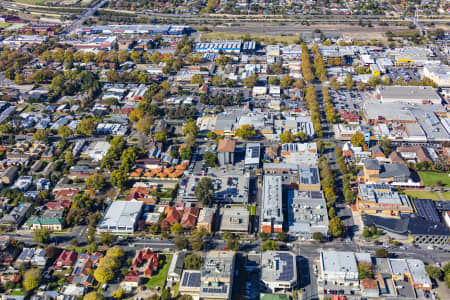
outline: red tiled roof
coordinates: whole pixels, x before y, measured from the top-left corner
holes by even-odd
[[[166,213],[166,218],[163,220],[171,224],[179,223],[183,212],[181,211],[183,210],[178,210],[174,207],[166,207],[164,211],[165,215]]]
[[[217,152],[233,152],[235,151],[236,141],[234,140],[228,140],[222,139],[224,140],[220,140],[217,148]]]
[[[200,209],[197,207],[189,207],[187,208],[186,208],[180,222],[184,227],[188,227],[195,226],[199,215]]]

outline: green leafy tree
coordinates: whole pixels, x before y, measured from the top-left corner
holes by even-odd
[[[190,82],[193,84],[202,84],[204,83],[203,78],[200,74],[195,74],[191,77]]]
[[[101,243],[106,246],[110,246],[115,240],[115,236],[109,233],[101,233],[100,238],[100,243]]]
[[[203,264],[203,259],[200,255],[194,254],[190,254],[186,256],[184,260],[184,268],[190,270],[199,270],[200,268]]]
[[[365,279],[372,279],[374,275],[373,265],[371,263],[363,262],[358,262],[358,266],[357,264],[359,274],[359,278],[360,280]]]
[[[276,235],[277,240],[284,242],[286,242],[288,239],[288,234],[284,232],[278,232]]]
[[[389,253],[386,249],[382,248],[378,248],[380,249],[376,249],[375,253],[375,257],[383,258],[387,258],[389,257]]]
[[[23,286],[25,289],[25,290],[29,291],[33,290],[38,287],[42,279],[40,270],[38,269],[33,268],[25,272],[23,279]]]
[[[280,142],[283,144],[289,143],[293,143],[295,138],[291,131],[285,131],[284,133],[280,134]]]
[[[204,160],[207,167],[216,167],[218,166],[218,162],[217,158],[215,154],[211,152],[206,152],[203,156],[203,160]]]
[[[293,80],[289,74],[285,74],[281,79],[280,82],[280,86],[282,89],[286,89],[290,88],[293,82]]]
[[[347,75],[344,81],[344,84],[348,90],[351,90],[353,88],[354,82],[351,74],[347,74]]]
[[[160,133],[156,133],[154,137],[156,142],[163,143],[163,144],[167,144],[168,140],[168,136],[167,133],[163,132],[158,132]]]
[[[60,126],[57,131],[59,136],[64,139],[68,137],[74,133],[72,131],[68,126],[64,125],[65,126]]]
[[[256,132],[251,125],[248,125],[246,124],[242,126],[235,131],[235,135],[239,137],[244,139],[248,139],[252,137],[256,134]]]
[[[105,300],[105,297],[101,294],[95,291],[91,291],[93,292],[87,293],[88,294],[84,295],[83,300]]]
[[[189,147],[182,147],[180,151],[180,155],[182,160],[191,160],[192,156],[192,149]]]
[[[357,132],[353,134],[351,138],[351,141],[354,146],[363,146],[364,144],[364,135],[362,133],[358,132]]]
[[[144,134],[144,135],[148,135],[149,134],[152,127],[152,125],[153,121],[151,117],[147,116],[142,116],[144,117],[137,118],[137,122],[135,124],[136,130]],[[136,111],[135,109],[134,111]]]
[[[198,201],[200,201],[203,205],[207,205],[211,203],[213,201],[214,195],[214,191],[211,179],[208,177],[202,177],[198,183],[195,191],[195,195]]]
[[[38,129],[33,135],[33,140],[35,140],[46,143],[48,142],[49,132],[48,130],[44,129]]]
[[[277,85],[279,84],[278,77],[276,76],[271,76],[270,78],[269,76],[268,83],[271,85]]]
[[[274,242],[276,241],[270,240],[265,240],[262,246],[262,251],[271,251],[271,250],[275,251],[279,250],[279,246]]]
[[[128,177],[127,172],[123,171],[124,170],[117,169],[112,172],[110,176],[110,180],[111,184],[117,187],[121,188],[125,187],[128,180]]]
[[[178,223],[176,223],[171,226],[171,230],[172,234],[177,235],[178,235],[183,232],[184,229],[182,225]]]
[[[223,83],[223,81],[221,77],[217,75],[215,75],[211,80],[211,84],[214,86],[221,86]]]
[[[203,240],[199,237],[193,237],[191,240],[191,246],[194,251],[200,251],[202,250],[204,245]]]
[[[109,256],[107,255],[101,259],[99,263],[99,267],[108,268],[112,270],[115,270],[119,268],[120,266],[120,262],[118,258],[114,256]]]
[[[118,258],[124,257],[125,253],[119,246],[115,246],[113,247],[108,249],[106,255]]]
[[[49,229],[45,228],[41,228],[33,231],[33,239],[35,242],[47,244],[50,240],[51,231]]]
[[[86,186],[87,188],[91,188],[98,191],[103,189],[105,185],[105,177],[100,174],[97,173],[90,176],[86,179]]]
[[[443,273],[441,269],[439,267],[430,265],[426,265],[425,268],[426,271],[429,277],[435,280],[439,280],[442,279],[443,275]]]
[[[120,288],[119,288],[112,293],[112,297],[115,299],[122,299],[125,293],[124,289]]]
[[[104,267],[98,267],[94,272],[94,277],[99,283],[103,284],[110,281],[114,278],[114,273],[110,268]]]
[[[338,237],[343,235],[345,231],[345,225],[343,221],[338,217],[336,216],[329,221],[329,232],[332,237]]]
[[[7,122],[3,122],[5,123],[0,124],[0,133],[7,134],[11,133],[13,130],[13,128],[11,124]]]
[[[196,125],[194,120],[190,120],[184,125],[183,130],[183,134],[187,136],[189,135],[193,136],[197,136],[200,130],[198,126]]]
[[[179,236],[174,239],[174,242],[178,249],[187,249],[189,244],[189,242],[186,238],[182,236]]]
[[[318,232],[313,232],[312,234],[312,238],[317,241],[322,241],[325,237],[322,233]]]
[[[84,119],[78,124],[77,128],[77,132],[80,134],[87,136],[91,136],[93,133],[95,129],[95,123],[93,119]]]
[[[269,239],[271,235],[270,233],[266,232],[261,232],[260,231],[259,236],[261,239],[261,240],[265,241]]]
[[[244,86],[251,88],[253,88],[258,82],[258,76],[255,74],[251,74],[251,75],[247,77],[242,81]]]
[[[207,138],[213,140],[215,140],[217,138],[217,134],[213,131],[209,131],[207,134]]]

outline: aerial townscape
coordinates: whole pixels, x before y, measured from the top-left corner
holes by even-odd
[[[366,300],[375,299],[406,300],[419,299],[450,300],[450,0],[160,0],[0,0],[0,300]]]

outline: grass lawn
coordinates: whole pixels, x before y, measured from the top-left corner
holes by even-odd
[[[28,105],[23,112],[26,113],[32,112],[34,111],[39,107],[36,105]]]
[[[274,35],[262,33],[263,34],[251,34],[245,35],[251,37],[252,39],[257,38],[264,40],[270,40],[275,43],[294,43],[299,40],[297,35]],[[202,33],[201,38],[203,40],[230,40],[243,39],[244,35],[239,33],[221,32],[208,32],[206,33]]]
[[[0,22],[0,28],[3,29],[11,25],[11,23],[4,22]]]
[[[418,172],[420,177],[426,187],[427,186],[438,185],[438,181],[441,181],[445,186],[450,187],[450,177],[447,173],[427,172]]]
[[[405,191],[405,194],[412,198],[433,199],[431,200],[440,200],[439,194],[437,192],[423,191]]]
[[[152,276],[146,284],[147,288],[153,289],[159,286],[161,290],[164,288],[165,283],[169,267],[171,262],[172,256],[170,255],[165,255],[165,262],[162,268],[160,268],[157,274]]]
[[[48,0],[15,0],[15,2],[26,4],[36,5],[40,5],[46,2]]]
[[[450,192],[446,192],[442,193],[445,200],[446,200],[450,201]]]
[[[11,293],[11,295],[16,296],[23,296],[23,294],[21,290],[19,289],[15,290],[14,289]]]

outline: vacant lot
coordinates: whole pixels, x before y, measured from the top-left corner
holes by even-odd
[[[412,198],[427,199],[436,200],[440,200],[439,194],[437,192],[421,191],[405,191],[405,194]]]
[[[447,187],[450,187],[450,177],[447,173],[427,172],[419,172],[420,177],[425,186],[429,187],[430,186],[436,186],[441,184]]]

